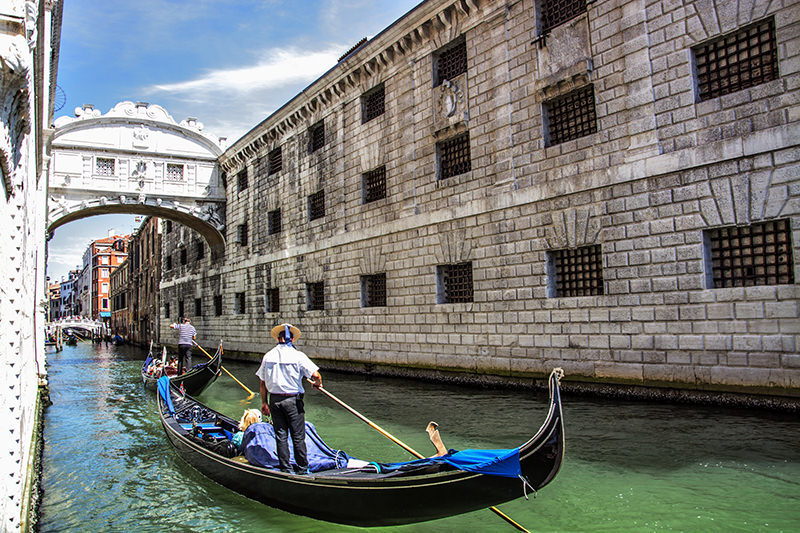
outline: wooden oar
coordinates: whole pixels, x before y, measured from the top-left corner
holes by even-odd
[[[326,390],[321,386],[315,388],[323,393],[377,431],[419,459],[424,459],[425,457],[374,423],[331,393]],[[493,506],[488,508],[518,530],[526,533],[530,533],[528,530],[497,508]]]
[[[255,393],[246,386],[240,381],[236,378],[223,366],[221,366],[222,370],[227,374],[243,388],[249,393],[248,400],[254,397]],[[204,350],[202,346],[200,346],[197,342],[193,340],[193,343],[210,359],[214,358]]]

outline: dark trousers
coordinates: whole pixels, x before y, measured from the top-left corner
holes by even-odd
[[[178,374],[182,373],[184,368],[187,371],[192,368],[191,360],[192,354],[192,345],[188,344],[178,344]]]
[[[305,424],[303,394],[290,396],[279,394],[270,394],[269,408],[276,437],[277,451],[280,470],[291,471],[288,443],[288,434],[290,430],[293,444],[295,462],[302,471],[308,467],[308,462],[305,441]]]

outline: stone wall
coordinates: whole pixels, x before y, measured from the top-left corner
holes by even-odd
[[[218,260],[206,258],[163,272],[163,300],[174,320],[180,299],[188,311],[201,298],[202,317],[192,316],[201,340],[210,347],[221,337],[230,350],[258,353],[269,347],[268,329],[285,320],[304,330],[300,345],[321,364],[354,363],[521,378],[541,376],[560,365],[572,380],[793,396],[800,396],[800,296],[797,283],[714,289],[709,263],[708,229],[787,219],[793,232],[788,255],[794,280],[800,275],[797,265],[800,222],[798,95],[798,2],[780,5],[768,2],[662,2],[603,0],[590,4],[587,12],[541,34],[540,4],[532,2],[425,2],[350,56],[227,150],[219,162],[227,173],[226,256]],[[773,16],[780,77],[724,96],[698,101],[691,47],[713,37]],[[555,297],[551,252],[595,245],[602,250],[602,295]],[[545,110],[552,101],[588,84],[592,86],[597,132],[552,144]],[[471,263],[472,301],[442,304],[440,265]],[[437,144],[468,132],[470,170],[439,180],[442,154]],[[468,71],[434,87],[436,58],[462,36],[466,44]],[[361,276],[386,273],[386,306],[364,308]],[[386,197],[364,204],[361,174],[386,165]],[[385,91],[385,113],[363,123],[362,96],[382,84]],[[307,283],[324,282],[324,310],[308,310]],[[307,197],[322,190],[325,196],[325,217],[310,221]],[[323,121],[325,145],[311,152],[310,128]],[[282,231],[269,235],[266,213],[281,209]],[[269,152],[282,148],[282,170],[268,173]],[[268,311],[266,289],[280,291],[280,312]],[[165,235],[165,255],[174,254],[176,243],[181,231]],[[240,244],[241,227],[247,227],[247,243]]]
[[[3,330],[0,348],[0,424],[3,436],[0,440],[0,531],[21,531],[29,517],[28,496],[37,481],[35,468],[36,444],[35,440],[40,420],[39,388],[46,383],[44,343],[47,304],[45,268],[46,252],[46,199],[48,154],[46,148],[52,116],[52,98],[55,88],[49,81],[55,80],[60,30],[61,2],[11,1],[0,6],[0,114],[0,234],[5,259],[0,264],[0,320]],[[34,58],[48,58],[40,63]]]

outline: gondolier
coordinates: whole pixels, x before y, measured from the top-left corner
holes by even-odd
[[[184,317],[182,324],[172,323],[169,328],[175,329],[179,332],[178,347],[178,371],[180,375],[192,368],[191,361],[193,342],[196,337],[196,330],[191,324],[189,317]]]
[[[287,433],[291,431],[295,460],[299,473],[306,473],[308,464],[305,440],[305,414],[303,400],[304,391],[303,378],[311,379],[315,387],[320,387],[322,382],[318,367],[302,352],[296,349],[293,343],[301,334],[300,330],[291,324],[281,324],[271,329],[271,335],[279,344],[264,355],[261,365],[256,373],[260,380],[260,390],[262,401],[262,413],[271,416],[275,434],[280,469],[285,472],[291,472]]]

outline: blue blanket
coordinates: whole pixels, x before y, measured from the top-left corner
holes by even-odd
[[[400,463],[382,463],[375,465],[380,468],[380,472],[387,473],[402,469],[403,467],[431,465],[438,463],[446,463],[458,469],[482,474],[516,478],[521,475],[521,468],[518,448],[513,449],[469,449],[460,451],[450,450],[447,455]]]
[[[277,453],[275,436],[273,426],[267,423],[256,423],[247,428],[242,439],[242,447],[244,456],[250,463],[270,468],[278,468],[279,464]],[[306,435],[305,440],[310,472],[314,472],[347,467],[348,455],[340,450],[333,450],[320,438],[313,424],[306,422]],[[289,442],[290,462],[295,465],[293,446],[290,438]]]

